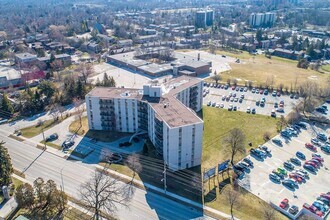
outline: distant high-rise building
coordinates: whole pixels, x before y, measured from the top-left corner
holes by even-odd
[[[276,13],[268,12],[266,13],[252,13],[250,16],[249,21],[249,25],[252,27],[269,27],[273,26],[276,20]]]
[[[206,10],[202,11],[197,11],[196,14],[196,27],[199,28],[204,28],[208,26],[212,26],[213,25],[214,15],[214,11],[212,10]]]
[[[206,26],[211,26],[213,25],[214,15],[214,11],[212,10],[207,10],[206,13]]]
[[[196,27],[198,28],[202,28],[206,27],[206,12],[204,11],[197,11],[196,14]]]

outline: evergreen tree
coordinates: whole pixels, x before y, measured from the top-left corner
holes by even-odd
[[[83,83],[82,84],[81,80],[78,80],[76,88],[76,93],[75,91],[76,96],[80,98],[84,98],[85,92],[85,87]]]
[[[263,40],[263,35],[262,37],[263,34],[261,29],[258,29],[256,33],[256,40],[259,42]]]
[[[11,182],[11,175],[13,171],[12,165],[11,163],[11,159],[9,155],[8,151],[4,146],[4,142],[0,142],[0,162],[1,160],[0,167],[0,187],[7,185]]]
[[[6,94],[3,94],[3,96],[1,104],[1,110],[7,113],[8,113],[12,114],[14,111],[13,107],[11,103]]]

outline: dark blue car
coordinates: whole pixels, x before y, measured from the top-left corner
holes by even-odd
[[[299,159],[306,160],[306,157],[302,152],[298,151],[297,150],[296,155]]]

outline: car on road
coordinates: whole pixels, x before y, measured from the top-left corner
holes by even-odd
[[[58,139],[58,134],[56,133],[54,133],[52,134],[47,137],[46,137],[45,141],[48,142]]]
[[[317,148],[313,145],[311,143],[307,143],[306,142],[305,147],[310,150],[315,152],[316,150],[317,152]]]
[[[286,199],[283,199],[279,205],[280,208],[285,209],[289,206],[289,200],[285,198]]]
[[[294,166],[291,162],[287,161],[283,163],[283,166],[289,170],[293,170],[294,168]]]
[[[289,209],[289,213],[293,215],[296,215],[297,214],[299,210],[298,206],[294,205],[292,205]]]
[[[247,165],[248,163],[250,167],[253,167],[254,164],[253,163],[249,158],[244,158],[243,161],[247,163]]]
[[[303,167],[307,170],[311,172],[316,172],[316,170],[313,166],[308,164],[304,164]]]
[[[306,160],[306,158],[305,154],[301,153],[303,152],[297,151],[296,154],[297,157],[302,160]]]
[[[273,140],[272,138],[272,142],[276,144],[277,145],[282,146],[282,141],[279,139],[274,138]]]
[[[294,164],[300,166],[301,166],[301,162],[298,158],[292,157],[294,158],[290,158],[290,161]]]
[[[71,147],[76,143],[72,140],[68,139],[66,140],[62,143],[62,147],[65,148],[70,148]]]

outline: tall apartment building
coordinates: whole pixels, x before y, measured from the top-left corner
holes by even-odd
[[[111,88],[99,87],[94,89],[86,95],[86,102],[89,128],[92,130],[102,130],[133,133],[136,132],[145,131],[154,145],[158,153],[163,156],[164,161],[169,168],[174,171],[200,165],[202,152],[203,122],[194,112],[200,111],[202,107],[202,98],[203,82],[199,79],[186,76],[182,76],[169,81],[162,85],[144,85],[143,89]]]
[[[208,26],[212,26],[213,25],[214,15],[214,11],[212,10],[206,10],[202,11],[197,11],[196,14],[196,27],[199,28],[204,28]]]
[[[268,12],[266,13],[252,13],[250,16],[249,21],[249,25],[252,27],[269,27],[273,26],[276,20],[276,13]]]

